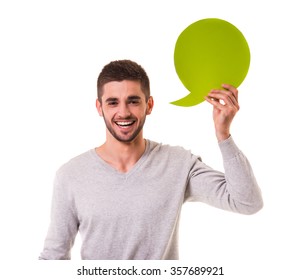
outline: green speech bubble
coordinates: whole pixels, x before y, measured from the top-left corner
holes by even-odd
[[[196,105],[204,101],[207,95],[211,89],[220,88],[223,83],[232,85],[238,87],[243,81],[247,74],[250,63],[250,52],[248,44],[242,33],[233,25],[227,21],[215,18],[209,18],[195,22],[187,27],[179,36],[175,45],[174,58],[175,68],[178,76],[183,84],[190,92],[186,97],[170,103],[175,105],[187,107]]]

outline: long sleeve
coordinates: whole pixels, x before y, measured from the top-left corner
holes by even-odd
[[[219,146],[222,154],[225,173],[214,170],[203,163],[200,158],[194,157],[194,163],[191,170],[185,195],[185,201],[200,201],[222,209],[245,214],[253,214],[260,210],[263,206],[262,196],[250,164],[248,160],[242,152],[238,148],[231,137],[226,140],[219,143]]]
[[[54,186],[52,201],[51,216],[51,220],[47,235],[45,241],[43,250],[39,257],[40,260],[67,260],[71,258],[70,252],[74,242],[78,229],[78,221],[74,205],[74,202],[70,188],[67,188],[68,184],[57,175],[55,179]]]

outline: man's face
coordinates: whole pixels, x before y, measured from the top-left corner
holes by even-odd
[[[144,94],[141,89],[140,82],[125,80],[120,82],[115,81],[105,84],[103,90],[102,102],[100,103],[97,99],[96,105],[99,113],[104,119],[107,129],[116,140],[123,142],[132,142],[138,135],[142,135],[142,130],[146,116],[150,114],[153,106],[153,100],[151,96],[147,102],[146,102]]]

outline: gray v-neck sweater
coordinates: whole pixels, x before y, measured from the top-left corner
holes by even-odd
[[[94,148],[73,159],[61,167],[56,174],[52,204],[50,227],[45,242],[44,249],[39,258],[44,259],[70,259],[70,254],[76,234],[79,230],[82,240],[81,255],[82,259],[92,260],[103,259],[109,260],[126,259],[178,259],[178,234],[179,218],[182,205],[185,201],[200,201],[222,209],[245,214],[252,214],[260,210],[263,204],[260,190],[248,161],[231,138],[219,143],[224,162],[225,174],[214,170],[203,163],[201,158],[182,148],[159,144],[148,140],[145,152],[132,169],[127,173],[120,173],[101,159]]]

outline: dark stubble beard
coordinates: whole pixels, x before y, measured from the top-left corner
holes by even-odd
[[[107,120],[104,114],[104,112],[102,112],[104,121],[106,126],[106,127],[113,137],[118,141],[125,143],[129,143],[133,141],[141,131],[144,125],[146,117],[146,114],[144,117],[141,121],[140,125],[137,128],[127,139],[126,136],[127,138],[126,134],[124,138],[119,136],[114,130],[112,126],[110,121]]]

